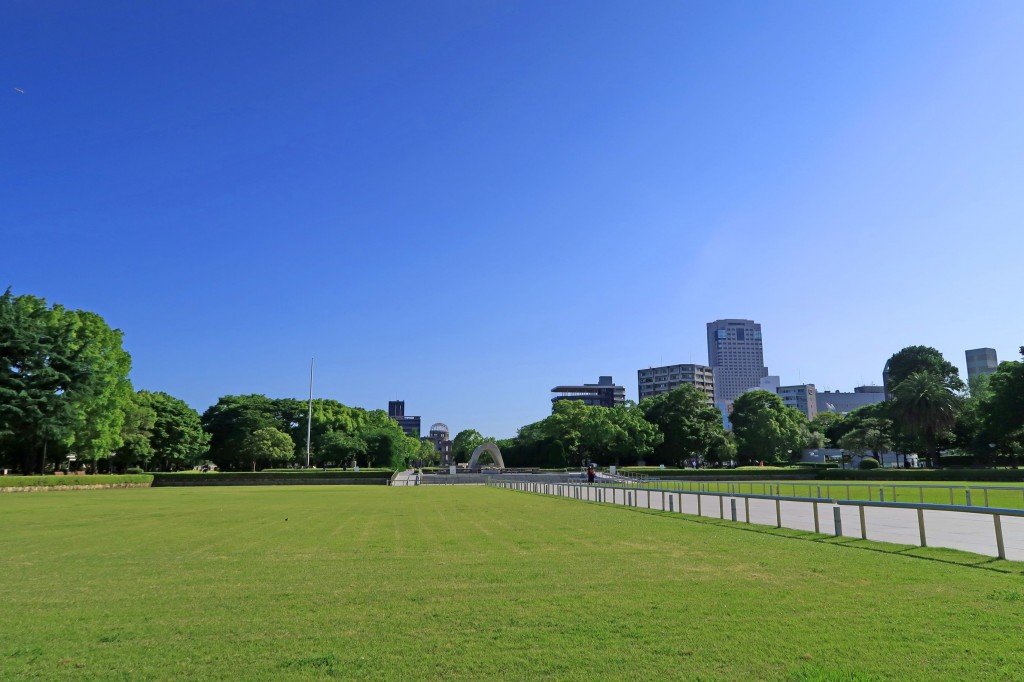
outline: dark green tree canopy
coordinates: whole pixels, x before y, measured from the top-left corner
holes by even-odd
[[[890,393],[900,383],[913,374],[921,372],[927,372],[938,377],[953,391],[962,391],[965,387],[959,375],[959,371],[956,366],[946,360],[939,351],[934,348],[926,346],[909,346],[892,355],[887,363]]]
[[[128,377],[132,358],[122,349],[122,332],[110,328],[96,313],[66,309],[58,305],[49,308],[44,299],[31,296],[14,296],[9,289],[0,298],[0,458],[28,472],[43,472],[47,463],[74,451],[84,461],[93,462],[108,457],[122,445],[122,429],[125,411],[130,405],[132,389]]]
[[[1024,448],[1024,347],[1020,347],[1022,361],[1003,362],[990,377],[988,394],[981,399],[979,407],[980,416],[979,420],[998,451],[1010,457],[1011,462],[1015,467],[1018,463],[1019,454]]]
[[[762,461],[773,464],[785,462],[799,454],[807,439],[808,431],[806,419],[800,411],[784,405],[781,398],[776,394],[761,390],[754,390],[740,395],[734,402],[730,419],[737,444],[738,456],[742,464]]]
[[[725,445],[725,431],[721,413],[717,408],[708,405],[706,394],[695,386],[683,385],[671,391],[641,401],[639,407],[647,421],[657,426],[665,440],[655,448],[649,463],[654,464],[681,465],[694,458],[715,461]]]
[[[285,464],[294,458],[295,450],[294,443],[289,435],[271,427],[264,427],[250,433],[243,439],[240,449],[240,455],[252,462],[253,470],[262,465]]]
[[[908,376],[893,387],[891,412],[896,429],[922,443],[922,449],[933,465],[937,462],[940,445],[944,439],[950,439],[962,404],[960,396],[951,388],[947,379],[929,371],[919,371]]]

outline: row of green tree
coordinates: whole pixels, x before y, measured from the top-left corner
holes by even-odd
[[[887,365],[890,400],[863,407],[844,416],[828,413],[820,414],[811,424],[821,446],[830,445],[860,454],[889,452],[920,454],[934,467],[944,461],[983,466],[1016,465],[1024,445],[1024,361],[1003,362],[992,374],[976,377],[969,387],[964,384],[956,367],[947,361],[938,350],[924,346],[910,346],[893,355]]]
[[[328,400],[313,400],[311,421],[308,403],[292,399],[273,399],[260,395],[224,396],[201,416],[183,401],[165,393],[134,390],[129,377],[131,357],[122,347],[122,334],[94,313],[47,305],[44,299],[28,295],[14,296],[9,289],[0,298],[0,466],[34,474],[66,466],[96,470],[122,470],[133,467],[162,470],[184,469],[206,461],[228,470],[305,463],[307,450],[312,465],[404,467],[407,461],[437,462],[433,445],[408,436],[381,410],[369,411]]]
[[[934,348],[913,345],[894,354],[887,363],[890,399],[843,415],[826,411],[810,422],[799,410],[785,406],[777,394],[756,389],[736,398],[729,416],[731,430],[725,430],[720,411],[708,405],[704,392],[687,385],[658,396],[612,408],[592,407],[577,401],[558,401],[549,417],[521,428],[513,439],[497,440],[507,466],[575,467],[588,460],[601,464],[682,466],[696,461],[714,464],[722,462],[781,464],[798,459],[806,449],[841,448],[852,454],[915,453],[937,465],[940,453],[959,454],[958,464],[966,460],[980,465],[1015,464],[1024,445],[1024,362],[1005,362],[991,375],[981,377],[968,388],[960,379],[958,370]],[[458,433],[452,447],[457,461],[466,461],[473,448],[485,440],[477,431],[469,430]]]

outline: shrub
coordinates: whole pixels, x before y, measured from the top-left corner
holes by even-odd
[[[858,467],[860,469],[878,469],[880,465],[878,461],[871,457],[865,457],[860,460]]]
[[[124,474],[134,475],[141,474],[145,473],[143,469],[139,467],[130,467],[125,470]]]

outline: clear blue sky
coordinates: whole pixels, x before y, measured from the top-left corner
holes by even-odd
[[[908,344],[932,344],[963,368],[965,348],[989,346],[1011,360],[1024,340],[1021,283],[1024,231],[1024,2],[526,2],[445,0],[401,3],[361,2],[10,2],[0,25],[0,286],[97,313],[124,332],[136,387],[170,392],[202,411],[224,393],[305,396],[310,355],[317,358],[317,395],[372,409],[402,397],[410,414],[500,437],[550,413],[549,388],[610,374],[636,398],[636,369],[662,363],[706,362],[705,322],[722,317],[748,317],[763,323],[766,363],[785,383],[814,382],[821,391],[878,382],[885,358]]]

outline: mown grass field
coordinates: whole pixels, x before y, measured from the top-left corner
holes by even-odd
[[[759,528],[478,487],[288,487],[131,489],[9,495],[0,498],[0,679],[79,680],[563,679],[854,680],[1022,679],[1023,674],[1024,566],[941,550],[910,549]]]
[[[792,480],[750,481],[683,481],[658,480],[645,483],[646,487],[660,489],[766,495],[776,495],[799,497],[816,497],[820,494],[825,499],[868,500],[893,502],[968,505],[967,492],[970,489],[970,504],[974,506],[1024,509],[1024,483],[990,483],[954,481],[947,482],[863,481]]]

